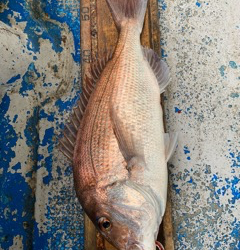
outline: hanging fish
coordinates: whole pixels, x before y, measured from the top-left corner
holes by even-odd
[[[92,77],[86,77],[86,84],[76,107],[70,124],[66,125],[66,129],[61,143],[63,152],[73,163],[74,182],[77,195],[82,206],[87,214],[103,236],[114,246],[120,250],[155,250],[156,246],[163,249],[160,243],[156,242],[159,226],[165,211],[167,195],[167,162],[176,147],[176,135],[164,134],[163,113],[160,103],[160,95],[165,89],[169,80],[169,71],[165,62],[161,61],[156,53],[150,49],[143,48],[140,43],[140,35],[142,30],[147,3],[147,0],[107,0],[119,33],[119,39],[114,53],[109,54],[91,66]]]

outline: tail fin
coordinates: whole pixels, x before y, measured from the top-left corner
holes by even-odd
[[[109,6],[116,24],[119,29],[121,29],[121,28],[128,19],[131,19],[136,20],[136,24],[141,32],[142,30],[146,8],[148,0],[107,0],[107,2]]]

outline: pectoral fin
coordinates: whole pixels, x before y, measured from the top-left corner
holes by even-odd
[[[170,134],[166,133],[164,134],[165,148],[166,161],[167,163],[173,154],[176,148],[177,144],[178,135],[179,134],[175,133]]]

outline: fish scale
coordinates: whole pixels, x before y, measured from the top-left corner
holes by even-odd
[[[112,128],[109,112],[109,104],[110,94],[112,90],[112,86],[109,82],[111,78],[111,73],[115,62],[111,61],[105,69],[92,97],[89,101],[84,118],[82,121],[82,126],[79,132],[74,155],[76,165],[81,167],[77,169],[78,173],[82,180],[82,186],[88,184],[89,180],[87,175],[89,174],[89,168],[92,168],[91,177],[95,184],[98,183],[98,177],[105,186],[111,182],[111,176],[115,176],[120,171],[126,172],[126,168],[119,168],[124,160],[119,150],[118,144]],[[84,179],[83,176],[87,176]]]
[[[167,171],[164,147],[164,134],[162,112],[160,104],[160,92],[157,80],[147,62],[144,58],[140,44],[139,38],[136,39],[137,30],[129,24],[123,32],[123,36],[120,36],[119,42],[121,49],[116,48],[116,52],[121,51],[121,55],[118,61],[118,66],[116,71],[119,81],[115,81],[114,89],[111,99],[111,112],[113,113],[116,130],[121,131],[119,141],[123,139],[125,148],[123,150],[128,152],[128,160],[135,156],[144,157],[145,168],[136,173],[146,186],[151,180],[152,184],[158,175],[156,182],[152,186],[159,197],[160,201],[163,197],[166,201]],[[165,204],[163,204],[162,211],[165,211]],[[126,41],[122,49],[123,41]]]
[[[101,60],[92,67],[93,77],[83,89],[80,100],[72,118],[72,125],[68,126],[61,144],[65,150],[66,156],[71,157],[73,146],[73,168],[75,188],[79,200],[85,211],[103,236],[119,250],[139,249],[144,250],[152,250],[156,248],[155,242],[160,224],[165,210],[167,189],[167,162],[175,148],[176,138],[164,134],[162,109],[160,105],[160,95],[167,85],[169,78],[169,71],[166,65],[152,50],[141,47],[140,38],[147,0],[107,0],[116,24],[120,31],[119,38],[114,54],[110,60]]]

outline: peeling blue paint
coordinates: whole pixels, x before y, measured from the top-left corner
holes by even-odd
[[[39,114],[39,119],[41,119],[46,118],[48,121],[53,122],[54,120],[54,116],[55,116],[54,112],[52,112],[49,114],[46,113],[44,109],[42,109]]]
[[[239,98],[240,96],[240,94],[238,93],[232,93],[231,92],[230,97],[235,98]]]
[[[188,155],[186,159],[189,161],[191,160],[191,157],[187,154],[190,154],[190,151],[188,147],[186,146],[184,146],[184,150],[183,148],[184,152],[185,153],[183,154]]]
[[[79,98],[79,97],[77,94],[74,99],[73,97],[73,99],[64,101],[60,99],[57,100],[55,104],[58,108],[60,113],[65,112],[63,111],[68,111],[72,110],[72,109],[74,105],[77,101]]]
[[[197,1],[196,4],[197,7],[201,7],[201,3]]]
[[[41,146],[51,145],[52,141],[52,138],[54,134],[54,128],[52,127],[50,128],[49,128],[45,130],[45,134],[43,139],[41,143]]]
[[[221,76],[224,77],[225,76],[225,72],[226,66],[222,65],[219,69]]]
[[[193,183],[193,180],[191,176],[190,179],[188,182],[189,183]]]
[[[190,151],[187,146],[184,146],[184,154],[189,154],[190,152]]]
[[[34,187],[28,184],[27,179],[34,185],[37,172],[43,170],[44,174],[39,176],[38,183],[42,181],[43,189],[51,185],[54,178],[53,173],[54,157],[53,150],[56,145],[58,132],[54,128],[59,128],[63,123],[62,115],[70,110],[79,97],[79,91],[73,90],[78,84],[75,79],[72,83],[72,94],[67,100],[58,102],[56,98],[52,98],[51,88],[55,87],[52,82],[46,82],[47,77],[44,71],[39,71],[39,63],[40,41],[48,40],[53,50],[60,56],[68,41],[70,31],[74,40],[72,56],[76,65],[80,65],[80,13],[78,1],[68,1],[46,0],[35,1],[15,0],[11,1],[2,0],[1,4],[7,5],[6,9],[1,9],[0,20],[10,27],[15,27],[11,23],[24,24],[17,27],[25,27],[23,31],[26,35],[27,45],[21,50],[23,54],[27,53],[33,55],[33,61],[25,72],[17,73],[7,81],[7,86],[0,105],[0,123],[1,127],[0,134],[1,145],[0,150],[1,165],[0,180],[0,213],[0,248],[6,250],[12,247],[14,237],[19,235],[24,249],[42,250],[55,249],[84,250],[84,237],[82,211],[79,205],[75,200],[75,192],[69,193],[69,185],[58,191],[48,193],[49,197],[43,207],[47,207],[46,211],[39,210],[45,221],[41,223],[48,229],[44,231],[36,221],[34,212],[35,198]],[[26,148],[26,159],[22,162],[17,162],[15,148],[20,146],[16,144],[21,138]],[[70,166],[63,166],[57,170],[59,181],[63,183],[63,178],[72,179],[72,170]],[[20,104],[23,109],[21,116],[14,110],[9,110],[13,92],[21,102]],[[60,65],[54,64],[51,69],[54,78],[59,71]],[[55,209],[60,203],[63,209],[69,203],[69,210],[61,209],[61,218]],[[42,93],[38,93],[39,88],[50,95],[45,97]],[[50,58],[45,58],[46,65]],[[26,124],[21,122],[27,118]],[[12,161],[16,162],[9,168]],[[25,172],[27,163],[29,169]],[[34,98],[34,104],[30,101]],[[19,83],[14,86],[15,81]],[[11,114],[11,120],[8,114]]]
[[[26,22],[26,27],[24,31],[28,36],[28,43],[27,48],[35,52],[40,52],[40,47],[39,38],[49,39],[52,44],[52,48],[57,52],[61,52],[62,48],[61,44],[62,42],[62,38],[61,33],[63,28],[59,24],[66,22],[73,34],[75,46],[75,51],[77,51],[73,55],[74,60],[79,63],[80,61],[80,12],[78,9],[76,17],[70,11],[66,11],[63,7],[62,4],[57,1],[53,1],[49,0],[47,2],[42,0],[38,1],[28,2],[24,0],[12,1],[2,0],[2,4],[7,4],[8,8],[5,9],[0,15],[1,20],[5,23],[11,26],[9,18],[13,16],[14,12],[21,13],[18,17],[15,18],[17,22]],[[55,21],[59,22],[58,26]]]
[[[8,209],[2,205],[2,201],[0,206],[1,214],[5,214],[3,218],[1,215],[0,220],[3,231],[3,233],[1,236],[0,246],[4,249],[8,249],[12,246],[13,242],[13,237],[21,234],[23,238],[23,244],[26,249],[30,249],[32,244],[33,224],[34,220],[32,216],[34,208],[34,198],[32,195],[32,190],[25,181],[25,180],[20,174],[16,173],[14,175],[4,172],[5,179],[1,185],[1,193],[2,191],[1,199],[6,197],[7,201],[7,205]],[[17,210],[17,214],[12,213]],[[6,180],[11,179],[11,182]],[[20,200],[26,202],[19,202]],[[25,213],[26,210],[29,213]],[[18,215],[21,214],[21,216]]]
[[[34,89],[34,79],[35,81],[37,77],[40,77],[40,75],[36,70],[34,63],[31,63],[28,68],[28,70],[23,77],[23,78],[19,92],[22,96],[28,96],[28,91],[30,91]]]
[[[26,144],[30,147],[31,147],[33,151],[32,150],[33,154],[32,156],[35,160],[37,157],[37,150],[39,143],[38,131],[38,127],[39,117],[38,118],[39,109],[40,108],[36,107],[33,109],[33,113],[32,115],[27,121],[26,127],[24,130],[24,134],[26,138]]]
[[[162,58],[167,58],[168,56],[165,50],[163,49],[161,49],[161,54]]]
[[[229,178],[225,178],[225,179],[218,177],[218,175],[217,174],[213,174],[211,181],[212,184],[215,189],[213,193],[215,198],[218,199],[219,199],[220,194],[222,196],[224,196],[226,193],[231,194],[231,199],[229,199],[229,204],[235,204],[238,199],[239,201],[240,197],[240,185],[238,185],[240,181],[240,179],[235,176],[234,175],[231,179]]]
[[[234,69],[237,69],[238,67],[236,63],[237,62],[231,61],[230,60],[229,65],[230,67]]]
[[[15,157],[15,153],[12,149],[16,144],[17,140],[17,136],[13,128],[10,124],[10,120],[8,116],[5,116],[9,108],[10,104],[10,100],[9,95],[5,94],[0,105],[0,123],[1,127],[0,132],[0,140],[1,142],[0,149],[1,167],[6,168],[8,168],[8,164],[11,160],[11,159]]]
[[[48,171],[48,175],[44,177],[43,178],[43,182],[45,185],[49,185],[49,184],[52,179],[52,169],[48,166],[52,166],[52,160],[53,162],[52,155],[51,155],[47,157],[46,157],[44,161],[45,163],[46,168]]]
[[[180,149],[171,160],[169,172],[170,176],[173,218],[175,249],[182,249],[211,250],[219,249],[240,250],[239,213],[239,194],[240,190],[239,171],[239,110],[238,105],[239,95],[239,74],[240,64],[236,57],[238,34],[235,21],[238,17],[238,13],[230,10],[235,4],[228,2],[203,1],[198,0],[194,1],[169,1],[167,11],[162,11],[160,16],[161,36],[162,49],[172,53],[166,61],[171,65],[172,77],[171,85],[165,94],[168,100],[165,104],[167,131],[181,130],[179,142]],[[227,30],[231,33],[232,39],[225,40],[225,34],[220,32],[216,38],[214,31],[224,29],[221,22],[224,18],[229,21]],[[228,49],[229,58],[225,56],[223,47]],[[205,70],[210,65],[210,71]],[[226,143],[226,138],[232,140]],[[213,18],[217,22],[212,22]]]
[[[175,113],[181,114],[180,113],[183,111],[177,107],[173,108],[175,109]]]
[[[238,151],[236,152],[229,152],[230,157],[229,158],[231,159],[232,163],[231,167],[234,168],[239,168],[240,166],[240,150],[238,153]]]
[[[20,169],[21,169],[21,163],[19,162],[14,166],[11,168],[15,170],[16,170],[16,171]]]
[[[174,184],[172,186],[173,190],[177,193],[175,194],[180,194],[181,189],[177,187],[179,186]]]
[[[32,205],[34,201],[32,195],[32,191],[26,183],[24,179],[20,174],[16,173],[13,175],[8,172],[9,162],[15,157],[15,153],[13,149],[18,139],[16,134],[13,128],[10,124],[10,120],[6,114],[9,108],[10,104],[10,100],[9,96],[5,94],[0,105],[0,121],[1,125],[0,136],[0,141],[8,143],[1,143],[0,155],[1,161],[1,167],[3,167],[3,172],[0,176],[1,195],[0,196],[1,201],[0,204],[0,212],[2,216],[0,216],[1,233],[0,236],[0,246],[4,249],[8,249],[13,243],[13,237],[19,235],[20,231],[23,237],[23,242],[26,247],[30,245],[29,244],[31,239],[31,227],[33,220],[31,211]],[[21,168],[21,164],[17,163],[12,169],[17,170]],[[27,200],[28,203],[19,202],[19,200]],[[13,215],[13,211],[17,211],[17,214]],[[23,215],[26,210],[30,212]],[[24,230],[21,229],[24,224],[25,226]],[[17,216],[21,213],[21,217]]]
[[[21,78],[21,75],[19,74],[17,75],[12,77],[12,78],[7,81],[7,84],[9,84],[13,83],[17,80]]]
[[[240,182],[240,179],[235,176],[230,180],[231,186],[230,185],[231,189],[232,195],[231,203],[233,204],[237,203],[235,202],[240,199],[240,185],[237,184]]]
[[[167,5],[165,0],[159,0],[160,5],[163,11],[165,11],[167,9]]]
[[[32,245],[33,249],[34,250],[47,250],[49,249],[48,246],[49,235],[47,234],[45,234],[41,233],[38,227],[38,225],[35,220],[34,223],[34,228],[33,232],[34,232],[33,236],[35,240],[34,239],[33,246]]]
[[[53,42],[53,47],[58,53],[60,50],[60,46],[59,42],[61,41],[60,31],[56,25],[50,22],[46,21],[42,21],[41,15],[44,13],[41,11],[42,3],[41,1],[37,1],[29,2],[22,0],[17,1],[19,2],[13,1],[8,1],[4,0],[5,4],[8,2],[8,8],[3,11],[0,16],[2,21],[3,21],[11,27],[11,23],[8,16],[13,16],[14,12],[22,13],[14,19],[18,22],[22,22],[26,21],[27,24],[24,31],[29,37],[27,48],[35,52],[39,52],[40,46],[39,39],[42,37],[46,39],[50,39],[51,42]],[[56,32],[58,36],[58,42],[54,40],[56,40]]]
[[[67,11],[63,7],[63,3],[61,4],[60,5],[58,1],[55,1],[47,0],[47,4],[44,5],[44,11],[49,14],[49,16],[51,19],[59,21],[60,23],[64,23],[65,22],[69,27],[73,35],[75,48],[75,52],[73,55],[74,60],[79,63],[80,61],[80,35],[79,37],[80,31],[80,10],[77,10],[77,12],[75,16],[70,10],[69,12],[70,8],[69,6]],[[43,3],[46,1],[42,1]]]
[[[239,238],[240,234],[240,221],[237,221],[236,217],[235,219],[232,224],[232,225],[234,228],[231,233],[231,236],[236,239],[237,243],[237,245],[233,245],[234,248],[232,248],[236,250],[240,249],[240,239],[239,241],[240,237]]]
[[[12,122],[15,123],[18,117],[17,113],[14,117]]]

